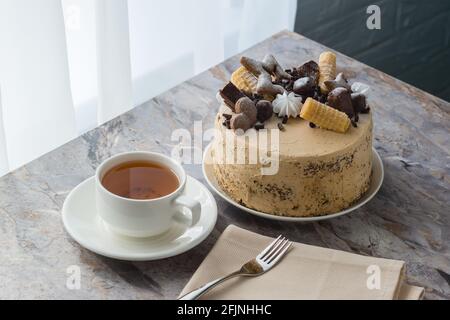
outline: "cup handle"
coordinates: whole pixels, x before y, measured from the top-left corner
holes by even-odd
[[[188,208],[191,212],[191,226],[193,226],[198,223],[199,220],[201,215],[201,206],[200,202],[194,199],[190,198],[186,196],[180,196],[175,200],[175,204],[180,207],[184,207]]]

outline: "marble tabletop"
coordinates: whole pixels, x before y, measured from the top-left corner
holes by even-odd
[[[68,193],[78,184],[92,175],[101,161],[116,153],[133,150],[149,150],[170,154],[179,141],[170,137],[175,129],[185,128],[193,134],[195,124],[202,122],[204,130],[212,127],[218,106],[215,96],[217,91],[229,80],[230,74],[239,64],[239,55],[233,57],[30,163],[0,179],[0,299],[170,299],[176,297],[226,227],[232,224],[270,236],[282,233],[295,241],[372,256],[404,260],[407,266],[406,279],[411,284],[426,287],[425,299],[450,299],[450,104],[339,53],[338,68],[343,69],[348,76],[371,86],[370,102],[374,118],[374,145],[383,159],[385,170],[385,181],[377,196],[365,206],[351,214],[327,221],[301,224],[266,220],[245,213],[216,197],[219,215],[216,226],[210,236],[197,247],[176,257],[150,262],[125,262],[102,257],[83,248],[70,238],[63,228],[61,217],[61,208]],[[298,34],[284,31],[245,51],[246,55],[261,58],[268,52],[273,53],[283,66],[293,66],[318,57],[325,47]],[[81,278],[80,289],[67,286],[69,266],[79,266]],[[189,174],[204,182],[200,164],[186,164],[185,168]]]

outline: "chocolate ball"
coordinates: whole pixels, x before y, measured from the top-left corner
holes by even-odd
[[[330,92],[327,97],[327,103],[329,106],[334,108],[345,113],[351,118],[354,116],[354,112],[350,93],[347,89],[340,87],[338,87],[331,91]]]
[[[266,100],[261,100],[256,103],[257,114],[257,120],[262,123],[271,118],[273,113],[273,107],[271,102]]]
[[[247,97],[244,97],[239,99],[236,103],[235,108],[235,112],[239,114],[242,113],[246,115],[250,121],[252,126],[256,123],[257,119],[257,110],[255,104],[251,99]]]
[[[351,96],[352,104],[355,111],[356,112],[361,113],[365,112],[366,108],[366,96],[360,93],[352,93]]]
[[[311,95],[314,93],[314,89],[315,85],[313,79],[310,77],[302,77],[304,78],[300,78],[295,81],[293,86],[293,90],[296,94],[303,95]]]
[[[252,127],[252,125],[249,118],[243,113],[241,113],[239,114],[233,115],[233,116],[230,121],[230,127],[235,130],[241,129],[245,132],[247,130]]]

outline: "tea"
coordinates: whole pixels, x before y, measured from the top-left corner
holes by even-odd
[[[122,163],[114,167],[105,173],[102,179],[102,185],[109,191],[119,196],[127,198],[140,200],[160,198],[173,192],[178,188],[179,184],[178,178],[172,170],[159,164],[143,160],[145,161],[131,161]]]

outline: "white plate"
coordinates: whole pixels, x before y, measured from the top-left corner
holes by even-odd
[[[203,173],[208,184],[218,195],[231,204],[247,212],[264,218],[281,221],[302,222],[309,222],[329,219],[338,217],[351,212],[361,207],[373,198],[380,188],[382,184],[384,176],[384,171],[382,161],[376,150],[372,148],[372,175],[370,185],[368,191],[355,203],[350,207],[342,211],[326,215],[313,217],[290,217],[274,215],[248,208],[238,203],[229,197],[220,187],[215,177],[211,161],[206,161],[207,157],[210,157],[211,148],[211,144],[209,144],[204,152],[203,165]]]
[[[217,206],[214,198],[205,186],[188,175],[184,194],[197,199],[201,204],[202,209],[200,221],[195,226],[190,226],[190,217],[181,213],[177,216],[170,230],[161,235],[145,238],[134,238],[119,235],[109,230],[97,213],[95,199],[95,182],[93,177],[86,180],[73,189],[64,202],[62,213],[63,224],[70,236],[82,246],[98,254],[115,259],[134,261],[145,261],[166,258],[182,253],[194,247],[203,241],[213,229],[217,218]]]

